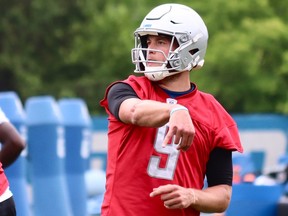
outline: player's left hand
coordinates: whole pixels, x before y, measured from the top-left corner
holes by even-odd
[[[189,207],[192,203],[193,205],[195,201],[195,196],[194,192],[192,188],[185,188],[178,185],[172,185],[171,184],[167,185],[159,186],[158,188],[154,188],[152,192],[150,193],[150,197],[154,197],[159,195],[161,199],[164,203],[164,206],[169,209],[180,209]]]

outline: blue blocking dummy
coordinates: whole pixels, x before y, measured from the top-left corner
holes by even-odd
[[[33,193],[34,215],[41,216],[68,216],[72,215],[71,206],[68,197],[68,192],[66,183],[64,167],[65,153],[64,129],[62,123],[62,118],[58,104],[52,96],[35,96],[27,99],[25,106],[27,118],[28,148],[28,155],[31,165],[31,180],[33,187]]]
[[[65,146],[66,150],[65,165],[66,178],[68,187],[68,191],[73,214],[74,215],[84,216],[87,215],[87,194],[85,182],[85,172],[87,169],[87,162],[89,159],[90,151],[91,129],[91,121],[86,104],[82,99],[74,98],[63,99],[59,100],[59,104],[60,110],[62,114],[63,119],[63,123],[65,131]]]
[[[11,190],[13,194],[16,205],[16,210],[19,216],[27,216],[31,215],[29,210],[28,187],[27,178],[26,172],[27,174],[27,166],[26,159],[27,151],[28,150],[24,149],[21,154],[14,163],[9,166],[10,167],[5,168],[5,172],[8,178]],[[0,92],[0,106],[10,121],[18,131],[24,140],[26,140],[25,113],[21,101],[19,97],[16,92]]]

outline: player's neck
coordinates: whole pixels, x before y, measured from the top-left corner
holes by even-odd
[[[162,88],[167,89],[171,91],[180,92],[188,91],[191,87],[189,72],[188,71],[186,72],[182,72],[178,74],[176,74],[172,76],[167,77],[164,79],[158,82],[159,86]]]

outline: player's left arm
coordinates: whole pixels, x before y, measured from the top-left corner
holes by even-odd
[[[212,212],[217,213],[224,212],[228,207],[231,199],[232,189],[232,179],[233,175],[232,160],[232,151],[220,148],[215,148],[210,154],[209,160],[207,164],[206,173],[208,185],[208,188],[203,190],[199,190],[191,188],[186,188],[176,185],[164,185],[154,189],[150,196],[153,197],[159,195],[163,201],[165,206],[170,209],[185,208],[191,207],[201,212],[211,213]]]
[[[222,184],[224,185],[218,185],[210,187],[207,188],[203,190],[199,190],[195,191],[195,202],[191,206],[197,210],[201,212],[212,213],[221,213],[225,211],[228,207],[229,206],[232,194],[232,186]]]
[[[178,209],[187,208],[191,207],[201,212],[212,213],[219,213],[224,212],[227,208],[230,202],[232,191],[232,187],[228,185],[219,185],[215,186],[202,190],[198,190],[191,188],[185,188],[178,185],[164,185],[157,188],[153,189],[153,192],[149,195],[152,197],[159,196],[163,202],[165,207],[169,209]]]

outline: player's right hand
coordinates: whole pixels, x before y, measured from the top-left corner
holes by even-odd
[[[180,109],[182,110],[177,110],[177,111],[170,115],[169,123],[169,128],[167,133],[162,144],[163,148],[164,147],[173,139],[174,143],[178,145],[177,148],[179,150],[187,151],[192,144],[194,136],[195,136],[196,132],[191,118],[188,110]]]

